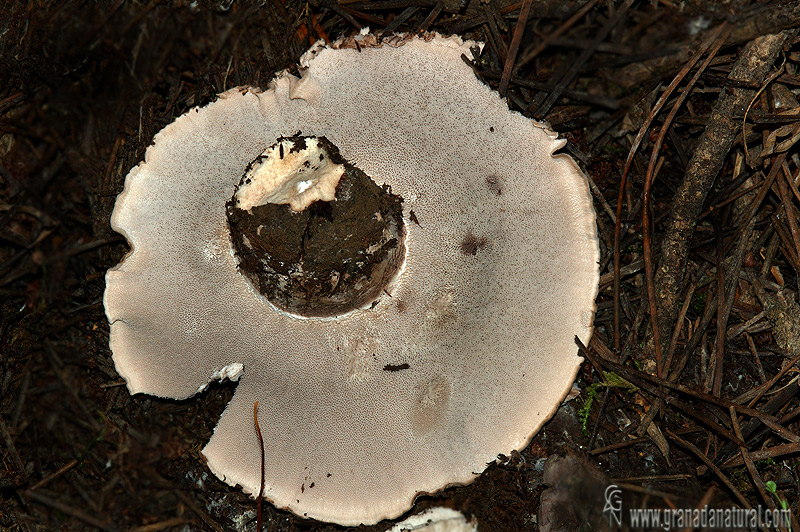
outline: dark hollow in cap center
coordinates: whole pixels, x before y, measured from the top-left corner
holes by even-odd
[[[393,194],[387,185],[379,186],[362,171],[346,161],[335,146],[324,137],[293,136],[281,138],[251,163],[226,206],[232,242],[240,271],[262,295],[278,308],[293,314],[309,317],[333,317],[366,306],[375,301],[394,280],[403,262],[405,229],[402,216],[402,198]]]

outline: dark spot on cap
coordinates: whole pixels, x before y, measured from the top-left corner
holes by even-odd
[[[407,363],[404,363],[396,365],[389,364],[385,365],[383,369],[384,371],[395,372],[407,369],[411,368],[409,367],[411,366]]]
[[[499,196],[502,194],[502,184],[500,178],[494,175],[486,176],[486,183],[489,190]]]
[[[476,237],[470,230],[465,236],[461,243],[461,250],[463,254],[475,256],[479,250],[482,250],[487,244],[489,240],[485,237]]]
[[[489,128],[490,132],[494,132],[494,127],[491,127]]]
[[[421,226],[415,213],[413,210],[410,210],[409,217],[412,222],[421,227]]]
[[[315,484],[313,481],[309,486],[309,488],[313,488],[315,485]]]

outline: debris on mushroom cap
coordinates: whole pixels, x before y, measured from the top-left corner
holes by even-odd
[[[449,508],[439,507],[435,507],[427,510],[419,514],[414,515],[392,527],[388,532],[477,532],[477,523],[473,521],[467,521],[464,515],[457,511]]]
[[[300,515],[350,525],[394,517],[408,509],[416,495],[473,480],[497,454],[522,448],[554,411],[570,387],[580,363],[573,337],[587,342],[591,334],[599,256],[594,213],[586,180],[570,157],[552,155],[565,144],[551,130],[510,110],[497,94],[477,80],[460,56],[471,56],[470,43],[437,35],[383,38],[366,34],[307,52],[301,79],[282,72],[265,91],[241,88],[223,93],[216,102],[185,114],[157,135],[142,164],[130,171],[112,216],[112,227],[126,237],[133,249],[122,263],[108,272],[105,299],[115,365],[131,392],[178,398],[190,397],[226,368],[243,366],[238,387],[203,453],[219,478],[257,495],[260,483],[260,451],[252,420],[252,405],[257,400],[266,453],[265,498]],[[324,316],[300,318],[271,304],[238,269],[225,207],[251,162],[281,138],[298,133],[329,140],[348,162],[402,199],[404,262],[392,285],[365,307]]]

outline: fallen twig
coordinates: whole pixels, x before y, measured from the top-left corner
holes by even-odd
[[[744,108],[752,98],[754,90],[732,89],[730,93],[723,92],[715,106],[710,119],[686,171],[684,179],[676,192],[672,209],[667,225],[657,272],[655,276],[656,295],[658,299],[659,323],[662,338],[669,338],[676,315],[687,262],[690,242],[707,194],[717,175],[734,141],[739,123],[732,118],[734,110]],[[762,83],[788,35],[788,31],[778,34],[759,37],[747,45],[731,71],[730,78],[751,83]]]

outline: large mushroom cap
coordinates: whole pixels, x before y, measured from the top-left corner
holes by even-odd
[[[302,79],[281,73],[266,91],[235,88],[206,107],[190,111],[160,132],[140,165],[131,171],[112,215],[112,228],[126,236],[133,249],[122,263],[108,272],[105,299],[115,365],[132,392],[176,398],[189,398],[214,378],[241,376],[241,382],[203,453],[217,476],[256,495],[260,485],[260,450],[252,420],[253,403],[257,400],[266,453],[265,498],[300,515],[350,525],[394,517],[408,509],[417,494],[472,480],[499,454],[522,448],[555,410],[574,379],[580,362],[573,337],[589,341],[598,279],[598,249],[593,208],[586,180],[570,157],[552,154],[564,145],[549,129],[509,110],[497,94],[477,80],[460,56],[471,52],[460,39],[430,35],[424,38],[398,37],[387,42],[367,34],[329,47],[314,47],[304,58]],[[250,163],[277,139],[297,134],[328,138],[345,159],[403,199],[406,261],[395,283],[371,305],[335,318],[299,317],[273,307],[238,270],[226,219],[226,204]]]

